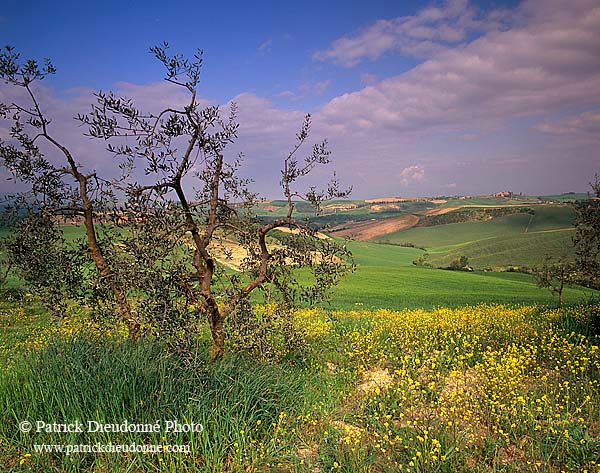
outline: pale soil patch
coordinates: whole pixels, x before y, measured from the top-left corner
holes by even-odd
[[[440,394],[440,397],[445,396],[466,393],[472,394],[478,396],[481,389],[481,374],[474,369],[470,368],[463,372],[450,372],[445,380],[445,385]]]
[[[525,457],[525,453],[519,448],[516,445],[510,444],[503,447],[498,451],[501,464],[504,465],[512,464],[516,462],[522,462]]]
[[[370,370],[363,373],[361,382],[359,383],[358,388],[362,391],[366,393],[372,392],[378,388],[383,389],[387,388],[393,381],[392,377],[387,369],[378,368],[374,368]]]
[[[352,424],[350,424],[344,421],[337,420],[330,423],[339,430],[343,432],[347,435],[353,436],[357,436],[361,434],[362,429]]]
[[[454,415],[446,414],[463,432],[469,436],[472,442],[480,442],[489,436],[489,429],[483,422],[479,415],[478,406],[478,401],[482,394],[482,387],[483,381],[482,374],[473,368],[469,368],[463,371],[453,371],[448,374],[445,380],[444,386],[439,395],[439,407],[445,406],[447,410],[454,409]]]
[[[370,210],[374,212],[378,212],[386,210],[400,210],[401,208],[402,207],[398,204],[394,204],[389,203],[385,204],[374,204],[370,206]]]
[[[303,458],[307,460],[313,460],[317,457],[318,453],[318,444],[315,443],[305,447],[298,449],[298,455]]]
[[[231,240],[215,242],[209,246],[209,250],[215,259],[221,264],[235,271],[241,271],[242,262],[248,257],[248,252],[236,242]],[[323,262],[323,254],[317,251],[311,252],[312,260],[315,264]],[[282,248],[282,244],[267,242],[267,247],[270,252]],[[330,256],[327,262],[336,263],[340,263],[341,259],[336,256]],[[291,260],[287,260],[287,264],[294,264]],[[326,236],[321,234],[320,238],[330,238]]]
[[[428,216],[437,215],[442,215],[459,209],[463,207],[461,206],[455,206],[453,207],[437,208],[425,210],[423,214]]]
[[[298,234],[302,232],[296,228],[283,227],[279,227],[275,230],[280,231],[285,233]],[[331,238],[321,232],[317,232],[313,235],[320,239],[329,239]]]
[[[394,218],[372,221],[347,223],[337,231],[335,226],[330,233],[339,237],[346,237],[361,241],[366,241],[381,236],[414,227],[419,221],[419,217],[411,214]]]
[[[240,271],[242,262],[248,255],[247,251],[234,241],[226,240],[228,241],[222,241],[217,245],[210,244],[209,249],[211,253],[218,262],[236,271]],[[268,250],[272,250],[275,246],[267,244]]]
[[[340,204],[330,204],[322,206],[323,211],[347,211],[355,209],[359,206],[358,205],[354,203],[344,203]]]
[[[542,204],[530,203],[525,204],[512,204],[490,205],[480,204],[482,205],[474,204],[470,204],[440,208],[429,209],[423,212],[423,214],[428,216],[435,215],[441,215],[457,210],[464,208],[497,208],[520,207],[527,207]]]
[[[392,203],[399,202],[403,202],[407,201],[414,200],[414,198],[406,197],[383,197],[379,198],[376,198],[365,200],[365,203],[377,204]]]

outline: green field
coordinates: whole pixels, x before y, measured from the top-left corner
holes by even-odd
[[[461,272],[413,266],[412,261],[424,253],[418,249],[376,244],[367,242],[348,242],[347,244],[354,256],[357,267],[356,272],[345,277],[333,291],[330,307],[338,309],[370,308],[387,308],[396,310],[407,307],[412,308],[421,307],[430,308],[440,306],[454,307],[485,302],[512,304],[556,304],[556,297],[546,290],[539,289],[531,276],[525,274],[501,272]],[[581,288],[573,289],[569,288],[565,294],[565,302],[570,303],[583,302],[596,292]]]
[[[530,204],[539,200],[536,198],[525,196],[516,196],[512,198],[497,198],[493,197],[481,196],[482,197],[462,198],[451,198],[439,206],[442,207],[450,207],[466,205],[486,205],[493,206],[523,204]]]
[[[210,336],[207,325],[164,338],[150,334],[137,341],[130,340],[124,323],[90,317],[89,308],[70,301],[63,317],[53,318],[29,295],[18,302],[0,301],[0,470],[10,472],[30,471],[149,472],[350,472],[509,472],[600,471],[600,437],[598,433],[600,356],[598,349],[598,292],[581,288],[565,289],[565,307],[557,308],[556,296],[535,286],[532,276],[515,272],[453,271],[415,266],[412,262],[424,254],[424,250],[374,242],[345,241],[356,265],[356,271],[344,277],[322,308],[299,308],[290,313],[285,325],[271,314],[274,305],[253,305],[248,327],[228,318],[225,357],[209,363]],[[492,220],[410,229],[440,246],[439,258],[467,248],[483,261],[529,254],[540,257],[538,248],[561,247],[574,230],[569,227],[573,214],[568,207],[540,208],[536,215],[516,214]],[[119,432],[63,434],[44,431],[20,432],[23,421],[123,423],[161,423],[171,420],[202,425],[202,432]],[[183,445],[188,453],[36,453],[36,445]],[[82,227],[64,226],[64,239],[73,242],[83,235]],[[13,277],[10,284],[23,287],[23,282]],[[480,240],[459,243],[475,234]],[[300,281],[307,275],[299,270]]]
[[[526,274],[476,271],[469,273],[414,266],[413,261],[423,255],[423,250],[368,242],[348,241],[347,245],[353,256],[357,267],[355,272],[347,275],[333,291],[330,301],[321,305],[332,309],[385,308],[396,310],[421,307],[428,308],[442,306],[455,307],[483,302],[513,304],[556,304],[556,297],[548,291],[537,288],[532,277]],[[495,266],[498,261],[511,261],[507,264],[524,265],[541,261],[549,249],[557,252],[567,245],[573,233],[573,229],[551,230],[554,226],[565,225],[573,216],[571,208],[555,207],[536,211],[534,218],[527,214],[517,214],[488,221],[415,228],[394,235],[408,234],[413,236],[405,239],[398,237],[398,241],[411,241],[428,248],[430,263],[444,267],[456,256],[468,254],[470,264],[477,268]],[[568,288],[565,293],[565,302],[570,303],[582,302],[593,294],[592,290]],[[82,236],[82,227],[64,226],[63,230],[66,241],[73,241]],[[8,282],[9,286],[19,286],[23,283],[12,277]],[[528,225],[536,231],[522,233]],[[469,237],[478,239],[467,243],[462,240]]]
[[[584,200],[589,199],[590,195],[589,193],[578,193],[570,192],[572,193],[567,193],[555,195],[549,195],[541,196],[541,200],[542,199],[546,201],[569,202],[573,202],[579,200]]]
[[[469,263],[474,269],[495,268],[502,268],[514,266],[532,267],[541,263],[547,256],[560,256],[573,257],[572,239],[574,232],[573,222],[575,217],[574,208],[565,205],[534,206],[534,214],[520,213],[485,221],[456,223],[427,227],[416,227],[379,237],[377,241],[382,243],[401,244],[411,243],[427,250],[428,256],[427,262],[436,267],[444,267],[449,265],[451,261],[463,255],[469,257]]]

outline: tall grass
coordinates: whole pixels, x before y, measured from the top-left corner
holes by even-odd
[[[281,420],[304,410],[311,401],[311,386],[318,390],[320,383],[316,376],[296,366],[256,365],[250,360],[230,355],[215,365],[201,357],[190,362],[171,355],[157,342],[103,341],[87,337],[77,337],[69,340],[55,340],[41,350],[25,354],[14,360],[11,368],[0,372],[0,438],[2,471],[19,471],[27,465],[34,471],[238,471],[244,463],[268,465],[276,458],[285,457],[289,433],[283,430],[274,435],[273,426],[283,425]],[[153,423],[157,421],[176,420],[180,423],[203,424],[203,433],[165,433],[161,426],[161,433],[20,433],[18,424],[24,420],[66,423],[96,421],[100,423]],[[75,455],[34,453],[33,444],[181,444],[191,446],[191,455],[173,454],[148,455],[142,454],[91,454]],[[237,458],[245,455],[256,458]]]
[[[134,343],[110,331],[108,335],[82,324],[83,332],[70,324],[42,339],[38,328],[30,336],[43,343],[16,342],[0,371],[0,470],[11,472],[271,472],[462,472],[598,472],[600,468],[600,359],[597,306],[554,309],[532,306],[479,305],[429,310],[330,311],[306,308],[295,313],[294,323],[309,347],[301,360],[261,363],[232,353],[213,365],[205,359],[209,342],[200,338],[196,351],[172,355],[156,339]],[[63,423],[95,421],[102,423],[151,423],[172,420],[203,425],[203,432],[113,433],[21,433],[18,424],[24,420]],[[34,453],[34,444],[98,444],[188,444],[191,453],[116,453],[94,454]],[[40,317],[7,317],[2,329],[13,327],[19,319],[34,324]]]

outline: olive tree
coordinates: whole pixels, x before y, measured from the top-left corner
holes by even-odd
[[[109,182],[103,179],[93,171],[86,171],[79,160],[52,130],[52,119],[46,115],[36,93],[34,84],[55,73],[56,69],[48,59],[41,64],[34,60],[20,61],[20,56],[10,45],[0,50],[0,77],[6,84],[15,88],[15,97],[24,95],[25,99],[0,104],[0,118],[10,122],[10,136],[0,137],[0,163],[13,174],[14,178],[29,185],[29,190],[12,197],[13,216],[19,221],[16,231],[6,244],[12,266],[20,271],[20,275],[40,289],[50,289],[54,296],[51,300],[55,303],[59,302],[60,287],[76,264],[77,254],[70,254],[70,260],[59,231],[57,218],[61,215],[67,215],[80,220],[84,224],[86,237],[84,251],[95,267],[99,285],[106,288],[116,302],[120,314],[128,326],[132,337],[138,337],[139,325],[132,315],[126,292],[115,278],[98,233],[99,212],[110,207],[114,200]],[[63,158],[58,160],[47,159],[41,148],[41,141],[47,148],[51,148]]]
[[[563,296],[564,288],[577,283],[580,277],[574,263],[570,261],[564,256],[557,259],[547,258],[542,265],[534,268],[533,273],[537,286],[541,288],[546,288],[557,295],[559,300],[559,304],[562,305],[564,300]]]
[[[316,233],[308,222],[296,218],[295,207],[299,201],[308,201],[318,213],[323,201],[348,196],[349,190],[341,190],[335,177],[322,189],[301,182],[316,168],[330,162],[330,152],[326,141],[314,144],[302,159],[299,155],[309,139],[312,119],[307,115],[288,154],[282,157],[280,188],[287,205],[285,215],[268,221],[254,215],[261,197],[250,189],[251,181],[239,176],[244,156],[230,154],[228,146],[236,140],[239,128],[235,104],[224,117],[218,106],[202,107],[197,95],[203,56],[201,50],[189,59],[180,54],[170,55],[165,43],[150,50],[165,68],[165,81],[187,92],[189,100],[184,107],[172,106],[153,111],[140,110],[131,99],[109,92],[98,92],[90,112],[76,117],[87,130],[86,135],[104,142],[107,155],[119,162],[124,177],[110,184],[113,223],[123,227],[119,244],[100,248],[95,237],[94,203],[90,197],[90,186],[102,181],[93,173],[85,174],[67,149],[50,134],[48,124],[29,87],[30,79],[41,79],[55,69],[48,63],[43,71],[34,63],[16,66],[17,56],[9,49],[3,55],[3,78],[30,91],[33,108],[10,104],[4,113],[14,113],[13,136],[26,151],[20,151],[12,144],[2,143],[4,164],[19,177],[27,176],[20,162],[29,163],[41,155],[35,141],[44,138],[58,148],[66,159],[66,167],[56,167],[44,160],[42,175],[52,176],[65,186],[64,177],[70,177],[76,182],[77,196],[67,208],[84,218],[90,255],[126,314],[129,303],[151,323],[181,321],[186,330],[195,330],[188,322],[195,320],[188,309],[191,305],[209,324],[212,339],[211,360],[224,354],[224,321],[238,310],[247,310],[252,293],[261,289],[267,300],[287,307],[302,301],[308,303],[321,299],[327,291],[351,265],[346,247]],[[29,126],[41,130],[33,139],[21,132],[19,117],[22,113],[29,117]],[[41,177],[34,175],[32,181],[38,183]]]
[[[575,245],[577,268],[580,272],[584,283],[595,288],[600,288],[600,175],[595,175],[594,181],[590,184],[593,192],[592,196],[587,200],[579,201],[575,204],[576,214],[576,232],[573,240]]]

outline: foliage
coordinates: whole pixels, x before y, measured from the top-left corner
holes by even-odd
[[[79,268],[71,264],[73,260],[72,255],[66,250],[60,229],[48,216],[40,212],[27,214],[15,224],[14,232],[4,242],[8,260],[11,261],[12,269],[18,276],[29,282],[32,289],[40,296],[45,303],[47,308],[59,315],[65,309],[64,296],[72,287],[77,287],[80,277]]]
[[[464,208],[437,215],[427,215],[420,217],[417,227],[424,227],[468,222],[485,221],[510,215],[523,213],[524,214],[534,215],[535,211],[529,207],[513,207],[485,208]]]
[[[318,211],[323,201],[346,196],[349,191],[340,190],[335,177],[324,191],[311,186],[303,190],[296,184],[318,166],[328,164],[330,155],[326,141],[314,145],[311,152],[301,161],[296,156],[309,137],[311,123],[308,115],[297,136],[296,144],[284,160],[280,184],[288,208],[284,217],[265,223],[254,217],[253,210],[259,201],[258,196],[248,188],[251,182],[238,176],[243,156],[229,157],[226,148],[237,138],[236,106],[232,105],[228,118],[224,119],[216,105],[202,108],[197,98],[203,52],[198,51],[190,61],[180,54],[169,55],[167,43],[150,49],[166,70],[165,80],[189,94],[189,104],[181,109],[170,107],[158,112],[145,112],[136,108],[132,100],[116,96],[112,93],[98,93],[91,113],[77,117],[87,127],[89,136],[107,141],[107,151],[116,157],[124,159],[131,178],[127,186],[127,228],[132,227],[132,234],[148,236],[124,242],[136,263],[128,267],[145,270],[154,277],[151,286],[164,296],[158,297],[166,307],[173,300],[190,300],[208,321],[213,340],[212,359],[222,356],[224,348],[224,321],[245,302],[255,289],[266,291],[269,301],[277,300],[287,305],[302,301],[318,301],[350,266],[346,249],[333,241],[317,238],[312,228],[294,217],[297,200],[305,201]],[[296,284],[295,272],[298,267],[311,268],[314,283],[309,286]],[[291,230],[274,245],[269,246],[268,234],[282,226]],[[232,245],[243,254],[237,273],[226,267],[232,258]],[[152,246],[153,258],[144,264],[137,256]],[[164,310],[163,318],[180,318],[181,310]],[[144,169],[145,178],[137,180],[133,177],[137,168]],[[160,268],[147,266],[153,260],[166,263]],[[168,243],[154,245],[153,236]],[[160,288],[154,282],[168,284]]]
[[[168,106],[161,111],[140,111],[129,98],[118,97],[112,92],[98,92],[90,113],[76,117],[87,129],[87,136],[106,142],[106,151],[116,159],[122,174],[111,181],[83,171],[73,154],[51,134],[50,119],[45,115],[31,85],[56,71],[48,60],[42,68],[33,59],[22,64],[13,48],[7,47],[0,53],[0,76],[12,86],[24,89],[31,105],[13,103],[1,105],[2,117],[13,121],[9,141],[0,141],[0,159],[14,177],[30,185],[30,192],[17,196],[12,214],[18,229],[30,233],[11,237],[8,256],[19,275],[36,286],[45,278],[55,303],[66,295],[87,302],[99,315],[113,313],[116,306],[135,339],[141,328],[161,336],[188,337],[198,329],[200,316],[207,319],[213,337],[212,359],[223,355],[224,341],[223,323],[229,315],[244,306],[253,290],[263,290],[269,302],[277,301],[287,306],[321,300],[329,289],[351,265],[346,249],[332,240],[318,238],[310,225],[295,218],[295,208],[319,210],[324,201],[347,196],[350,190],[341,190],[335,176],[324,190],[298,185],[315,167],[329,164],[330,154],[326,141],[315,144],[304,160],[297,157],[310,135],[311,121],[307,116],[283,165],[280,184],[287,209],[282,217],[266,223],[255,217],[254,209],[261,200],[249,187],[251,181],[238,176],[243,156],[229,156],[226,149],[237,138],[236,105],[232,105],[228,118],[223,118],[218,106],[202,107],[196,97],[202,63],[202,50],[189,59],[180,54],[170,55],[167,43],[151,48],[151,52],[165,68],[165,81],[190,94],[187,107]],[[59,216],[85,224],[86,240],[82,245],[68,247],[62,237]],[[65,162],[57,165],[45,158],[37,143],[43,139],[62,154]],[[298,285],[295,274],[299,268],[311,268],[313,284]],[[80,282],[77,288],[59,278],[65,267],[76,268],[68,282]],[[234,272],[228,265],[234,250],[243,254]],[[269,234],[280,227],[291,230],[274,241]]]
[[[262,361],[274,361],[305,356],[306,343],[302,332],[295,327],[293,309],[278,304],[252,305],[246,301],[239,305],[225,322],[226,345],[234,352],[244,353],[255,360]]]
[[[458,271],[472,271],[472,268],[470,268],[468,258],[467,256],[461,255],[461,256],[453,260],[450,264],[447,269]]]
[[[594,182],[591,185],[594,195],[592,198],[582,201],[577,201],[575,205],[577,214],[576,223],[576,233],[573,239],[576,248],[577,262],[577,267],[582,273],[586,280],[588,285],[595,288],[600,288],[600,176],[596,174]]]
[[[40,295],[50,295],[47,304],[58,304],[61,290],[68,288],[67,294],[74,296],[92,295],[95,302],[99,300],[112,306],[116,304],[122,318],[128,322],[132,337],[137,337],[139,325],[132,315],[125,290],[114,274],[105,253],[109,251],[98,238],[96,223],[104,213],[116,207],[116,198],[110,183],[93,172],[84,171],[76,156],[52,134],[51,118],[46,115],[35,91],[34,84],[55,73],[56,69],[47,58],[42,67],[33,59],[20,63],[20,55],[9,45],[0,50],[0,78],[17,90],[23,90],[26,99],[9,103],[0,103],[0,117],[11,123],[9,140],[0,139],[0,162],[16,179],[28,185],[30,190],[12,197],[7,208],[8,220],[18,232],[9,243],[9,265],[17,268],[21,276],[39,289],[41,277],[48,276],[47,284],[53,286],[48,290],[40,291]],[[57,224],[66,217],[81,221],[86,227],[86,241],[77,248],[66,248]],[[80,279],[81,283],[76,289],[72,284],[78,277],[70,277],[66,285],[58,276],[60,271],[71,267],[90,277]],[[58,164],[47,158],[41,150],[41,142],[58,152],[62,159]],[[64,263],[67,254],[70,262]]]
[[[5,471],[122,471],[127,468],[137,471],[315,471],[441,471],[597,471],[600,466],[600,439],[597,422],[600,415],[600,358],[597,305],[554,309],[531,306],[478,305],[449,309],[388,311],[300,309],[294,312],[294,325],[307,341],[306,364],[271,359],[267,364],[227,353],[221,361],[211,365],[203,354],[209,338],[197,339],[200,355],[192,360],[166,354],[160,341],[147,339],[131,344],[124,331],[107,330],[82,315],[60,322],[60,329],[45,335],[43,326],[31,331],[28,340],[10,347],[3,337],[19,324],[34,325],[40,316],[18,307],[0,310],[0,357],[11,361],[0,365],[0,406],[3,417],[0,426],[0,463]],[[79,420],[154,422],[158,418],[202,423],[205,431],[194,435],[172,432],[157,434],[136,433],[82,434],[17,433],[18,423],[24,419]],[[192,454],[36,454],[34,443],[67,443],[189,444]]]
[[[579,274],[576,269],[574,263],[567,261],[563,258],[554,259],[548,258],[542,265],[534,269],[533,272],[538,287],[543,288],[547,288],[558,295],[559,300],[559,304],[563,304],[563,291],[565,287],[579,282],[580,278]]]
[[[376,240],[394,243],[409,241],[420,247],[426,248],[429,254],[429,262],[433,267],[442,268],[446,267],[455,259],[463,255],[467,256],[471,267],[475,269],[493,268],[501,270],[509,266],[533,267],[542,263],[547,254],[559,254],[567,251],[566,257],[570,260],[575,260],[575,252],[571,240],[575,232],[573,225],[575,211],[571,205],[537,205],[535,209],[535,214],[517,213],[484,221],[465,222],[425,227],[415,227],[380,237]]]

